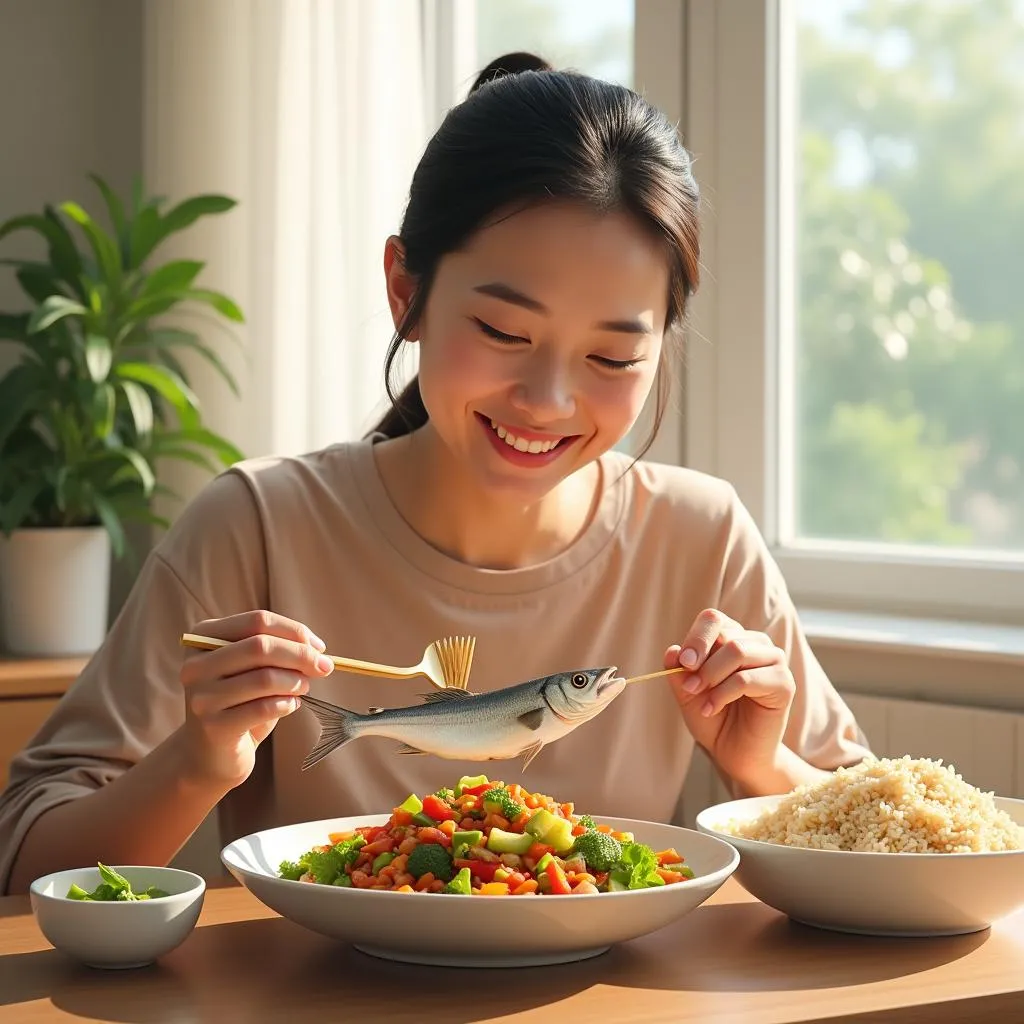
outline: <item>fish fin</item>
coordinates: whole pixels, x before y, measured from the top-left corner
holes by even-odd
[[[420,694],[424,703],[435,703],[461,700],[475,696],[472,692],[459,689],[447,689],[443,690],[436,690],[429,693]]]
[[[308,770],[329,754],[356,738],[357,733],[353,727],[354,721],[357,717],[353,712],[314,697],[305,694],[301,699],[301,704],[313,712],[320,724],[320,733],[317,743],[301,764],[301,771]]]
[[[538,708],[518,716],[518,721],[524,726],[533,731],[539,729],[543,723],[545,716],[544,709]]]
[[[536,757],[545,744],[541,741],[539,741],[524,750],[525,758],[521,770],[524,772],[533,759]]]
[[[396,753],[407,755],[426,755],[427,751],[422,750],[401,742],[396,749]]]

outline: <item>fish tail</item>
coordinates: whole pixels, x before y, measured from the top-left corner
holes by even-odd
[[[303,705],[313,712],[320,724],[320,733],[317,743],[301,764],[301,770],[305,771],[312,767],[329,754],[345,745],[357,737],[359,733],[357,726],[360,716],[346,709],[305,694],[301,699]]]

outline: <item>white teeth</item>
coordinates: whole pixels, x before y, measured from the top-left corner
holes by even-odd
[[[534,454],[545,453],[555,448],[559,441],[544,441],[536,440],[528,441],[512,434],[503,426],[492,419],[490,425],[497,435],[510,446],[521,452]]]

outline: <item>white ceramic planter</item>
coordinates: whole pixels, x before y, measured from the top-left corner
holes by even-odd
[[[101,527],[14,530],[9,539],[0,535],[0,622],[3,650],[21,656],[52,657],[91,654],[102,642],[107,630],[110,572],[110,535]]]

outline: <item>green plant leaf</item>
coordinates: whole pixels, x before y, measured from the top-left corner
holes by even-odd
[[[39,370],[35,365],[23,362],[12,368],[0,381],[0,452],[4,451],[7,440],[17,426],[37,408],[39,397],[36,385]]]
[[[59,280],[47,266],[38,264],[20,267],[16,272],[15,276],[25,293],[36,303],[42,302],[51,295],[63,295],[64,293]]]
[[[20,314],[0,314],[0,339],[6,340],[27,341],[28,337],[27,327],[29,318],[29,313]]]
[[[10,219],[0,226],[0,240],[17,230],[33,230],[42,236],[48,243],[53,265],[69,283],[74,283],[81,268],[80,256],[72,238],[51,207],[47,206],[45,215],[32,214],[19,216]]]
[[[162,219],[163,238],[180,231],[192,224],[201,217],[230,211],[237,205],[237,201],[224,195],[208,194],[192,197],[183,201],[171,209]]]
[[[216,351],[202,341],[194,332],[177,329],[168,328],[154,330],[148,333],[147,343],[162,350],[178,347],[190,348],[200,353],[219,373],[236,396],[240,398],[240,390],[236,380]]]
[[[212,451],[226,467],[245,459],[243,453],[229,441],[205,427],[166,432],[154,441],[154,452],[159,452],[161,448],[168,446],[177,446],[183,443],[202,446]]]
[[[112,347],[108,338],[104,336],[90,333],[86,335],[85,344],[85,357],[91,380],[98,384],[106,380],[111,368],[113,357]]]
[[[122,380],[132,380],[152,388],[173,407],[184,430],[193,430],[199,427],[199,405],[197,397],[189,386],[177,373],[167,367],[140,362],[123,362],[115,365],[114,374]]]
[[[30,316],[27,329],[30,334],[39,332],[44,330],[63,318],[70,316],[85,316],[89,313],[85,306],[73,300],[61,295],[50,295],[41,302],[40,306],[35,309]]]
[[[111,502],[103,495],[99,493],[93,493],[92,499],[99,517],[110,537],[113,551],[117,558],[121,558],[125,552],[126,541],[124,529],[117,511]]]
[[[160,222],[160,215],[154,206],[146,205],[139,208],[130,232],[130,268],[134,269],[140,267],[159,240]]]
[[[106,205],[109,217],[119,243],[122,265],[127,265],[129,257],[129,245],[130,241],[123,206],[119,198],[104,180],[97,174],[91,172],[89,176],[100,192]]]
[[[153,451],[155,458],[176,460],[189,462],[202,468],[215,475],[221,471],[221,467],[217,466],[212,460],[201,452],[191,448],[176,446],[161,446]]]
[[[106,439],[113,431],[116,411],[116,395],[114,387],[109,382],[103,384],[95,390],[93,398],[93,427],[96,438]]]
[[[141,385],[132,380],[124,380],[119,382],[119,386],[125,396],[134,424],[136,432],[141,442],[147,443],[153,429],[154,418],[152,401],[148,391]]]
[[[80,298],[84,298],[79,281],[82,270],[82,258],[74,239],[64,222],[52,205],[48,204],[44,207],[44,217],[53,226],[49,238],[50,245],[49,250],[50,260],[64,281],[68,283]]]
[[[245,322],[244,317],[241,310],[231,299],[219,292],[207,289],[189,289],[186,293],[187,297],[207,304],[229,319],[241,323]]]
[[[17,487],[9,500],[0,506],[0,531],[9,536],[12,531],[19,528],[23,523],[37,498],[45,486],[45,480],[39,476],[30,476]]]
[[[121,277],[122,269],[120,254],[116,243],[92,218],[78,203],[70,202],[61,203],[60,209],[80,226],[90,244],[108,286],[112,291],[116,289]]]
[[[204,262],[189,260],[175,260],[161,266],[149,274],[140,293],[140,298],[158,296],[166,292],[179,293],[187,289],[205,266]]]

